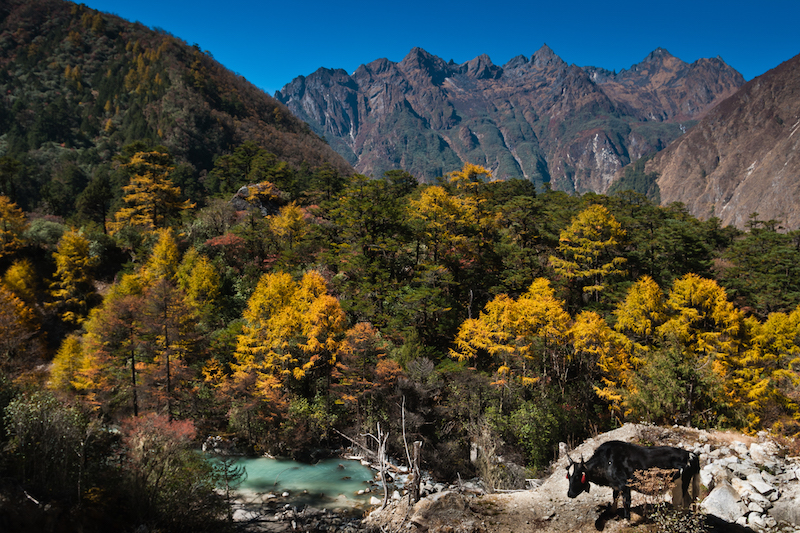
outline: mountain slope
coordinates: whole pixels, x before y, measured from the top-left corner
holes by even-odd
[[[36,175],[17,179],[17,199],[26,210],[37,206],[37,191],[45,186],[55,167],[67,160],[78,165],[83,173],[90,176],[96,166],[108,161],[124,144],[139,140],[165,145],[180,163],[187,164],[197,181],[211,168],[214,157],[250,139],[297,168],[304,164],[313,167],[328,162],[344,173],[353,169],[302,122],[295,118],[283,105],[242,78],[224,68],[209,55],[161,30],[157,31],[62,0],[10,0],[0,6],[0,156],[9,156],[24,166],[33,161],[42,171]]]
[[[783,222],[784,228],[800,229],[800,179],[800,131],[800,54],[746,84],[735,94],[718,105],[688,133],[655,157],[646,166],[647,172],[657,172],[662,202],[684,202],[693,215],[705,218],[713,216],[720,218],[724,224],[745,227],[751,213],[758,213],[760,220],[774,219]]]
[[[531,57],[517,56],[500,68],[483,55],[458,66],[415,47],[399,64],[383,58],[361,66],[350,76],[342,70],[321,69],[308,76],[296,78],[275,95],[297,116],[307,122],[362,173],[380,175],[386,170],[401,167],[422,178],[431,179],[460,167],[465,160],[491,168],[497,178],[525,178],[540,184],[549,181],[554,188],[570,191],[606,191],[617,171],[626,163],[661,149],[683,132],[681,122],[696,119],[743,83],[742,76],[719,60],[701,60],[689,65],[659,49],[629,71],[615,73],[593,68],[582,68],[567,64],[545,45]]]

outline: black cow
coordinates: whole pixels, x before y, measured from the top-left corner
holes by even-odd
[[[588,461],[574,462],[568,455],[567,477],[569,481],[568,497],[575,498],[584,491],[589,492],[590,483],[611,487],[613,491],[613,500],[612,505],[615,509],[619,494],[623,494],[624,510],[624,518],[630,519],[631,491],[629,484],[635,472],[656,468],[677,471],[672,481],[681,478],[682,500],[684,506],[691,502],[688,491],[690,482],[695,498],[699,491],[699,458],[696,454],[679,448],[667,446],[645,447],[621,441],[609,441],[600,445]]]

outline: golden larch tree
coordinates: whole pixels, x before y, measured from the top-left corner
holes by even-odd
[[[174,185],[169,177],[174,168],[171,164],[171,156],[161,152],[136,152],[126,166],[133,173],[129,184],[123,187],[125,207],[121,208],[115,215],[115,221],[110,225],[112,234],[127,226],[135,227],[149,231],[166,226],[170,220],[178,216],[181,211],[193,207],[188,200],[182,200],[180,188]]]

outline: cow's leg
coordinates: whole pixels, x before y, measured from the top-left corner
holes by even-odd
[[[617,508],[617,504],[619,495],[620,495],[620,491],[617,489],[613,489],[613,497],[611,505],[611,510],[612,512],[616,512]]]
[[[694,476],[688,469],[684,469],[681,480],[682,498],[681,505],[683,508],[687,508],[692,504],[692,499],[689,493],[689,487],[692,482]]]
[[[627,519],[629,520],[631,516],[630,512],[631,502],[631,489],[627,485],[622,487],[623,504],[624,506],[623,518]]]

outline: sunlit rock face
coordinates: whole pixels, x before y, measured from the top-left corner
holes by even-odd
[[[497,67],[486,54],[459,65],[414,47],[400,63],[381,58],[360,66],[352,75],[340,70],[320,69],[306,77],[300,76],[274,95],[298,117],[306,121],[361,173],[377,176],[390,169],[402,168],[427,181],[461,167],[466,162],[486,166],[499,179],[521,178],[570,192],[606,192],[623,166],[640,157],[661,150],[722,99],[733,93],[744,82],[743,77],[720,59],[701,59],[689,65],[659,48],[640,63],[618,73],[596,68],[569,65],[545,45],[530,57],[520,55]]]

